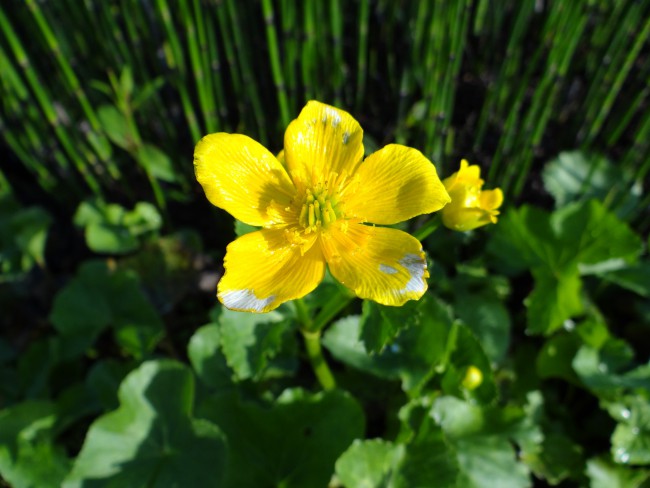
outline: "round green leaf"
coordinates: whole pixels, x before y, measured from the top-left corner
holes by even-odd
[[[226,445],[220,430],[208,421],[192,419],[191,415],[194,393],[193,375],[184,365],[168,360],[146,362],[126,377],[119,389],[120,408],[101,417],[91,425],[81,451],[63,485],[66,488],[89,486],[100,487],[118,486],[179,487],[221,487],[226,463]]]
[[[281,486],[285,488],[323,487],[327,485],[334,471],[335,460],[347,449],[354,439],[362,436],[364,429],[364,415],[357,402],[349,395],[337,390],[311,395],[300,389],[285,390],[285,392],[268,408],[243,401],[233,394],[215,396],[206,401],[199,410],[202,416],[217,424],[226,433],[231,450],[227,486],[235,488],[256,488],[264,486]]]

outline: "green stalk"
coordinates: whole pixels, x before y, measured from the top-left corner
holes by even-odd
[[[303,82],[306,98],[311,99],[315,98],[315,78],[313,70],[314,62],[316,62],[316,49],[315,47],[316,39],[314,20],[315,15],[313,12],[314,8],[314,0],[306,0],[303,2],[304,8],[304,27],[305,39],[302,45],[301,66]]]
[[[645,23],[641,32],[635,38],[632,48],[626,51],[627,55],[622,66],[616,72],[614,80],[604,100],[599,100],[599,111],[594,120],[589,126],[589,131],[586,137],[585,145],[590,143],[596,138],[608,115],[615,100],[618,96],[623,84],[626,79],[642,48],[650,35],[650,18],[648,18]]]
[[[422,241],[434,232],[440,226],[441,222],[441,218],[439,214],[434,215],[436,216],[431,217],[420,227],[415,231],[412,234],[417,240]]]
[[[266,34],[273,77],[279,102],[282,126],[287,127],[291,120],[284,78],[280,58],[280,53],[278,43],[278,38],[275,26],[275,16],[273,8],[272,0],[262,0],[262,4],[266,27]]]
[[[244,31],[240,17],[240,12],[245,3],[236,3],[235,0],[225,0],[230,23],[233,27],[231,33],[234,38],[237,55],[236,58],[242,75],[242,79],[246,94],[247,100],[252,108],[253,117],[257,126],[260,142],[267,146],[268,138],[268,128],[265,122],[265,114],[261,100],[257,75],[252,67],[251,54],[251,43],[247,42],[243,35]]]
[[[296,299],[293,303],[295,304],[298,321],[301,325],[300,328],[304,341],[307,354],[314,373],[324,390],[330,390],[336,388],[336,383],[329,367],[323,355],[320,342],[321,334],[321,328],[315,328],[307,306],[303,299]]]
[[[321,331],[310,332],[305,330],[301,330],[304,340],[306,351],[311,365],[317,379],[324,390],[332,390],[336,388],[336,382],[330,369],[323,355],[320,341],[321,335]]]
[[[335,104],[340,106],[342,102],[342,91],[344,84],[343,34],[342,6],[338,0],[330,0],[329,7],[330,26],[332,39],[332,45],[333,56],[329,56],[331,60],[330,63],[330,71],[332,78],[332,82],[334,86],[334,98]]]
[[[365,95],[368,58],[368,38],[369,28],[370,0],[361,0],[359,10],[359,21],[358,25],[359,35],[357,59],[357,79],[355,101],[355,106],[357,111],[361,110]]]

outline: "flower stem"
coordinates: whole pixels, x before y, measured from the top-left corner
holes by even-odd
[[[425,222],[422,226],[412,233],[415,238],[421,241],[427,237],[432,233],[440,226],[441,220],[438,214]]]
[[[313,320],[311,326],[311,330],[320,331],[344,308],[355,298],[350,295],[336,294],[325,304],[321,310]]]
[[[300,329],[304,339],[306,351],[311,365],[316,377],[324,390],[330,390],[336,388],[336,382],[326,361],[323,355],[320,340],[322,327],[327,324],[325,323],[316,328],[308,307],[302,299],[298,299],[294,301],[297,317],[300,323]]]
[[[313,370],[319,382],[324,390],[331,390],[336,388],[336,383],[331,371],[323,355],[320,340],[321,334],[320,330],[314,332],[303,329],[301,329],[305,342],[306,350]]]
[[[301,329],[306,330],[312,330],[312,319],[310,315],[309,310],[302,298],[299,298],[293,301],[296,308],[296,312],[298,320],[301,325]]]

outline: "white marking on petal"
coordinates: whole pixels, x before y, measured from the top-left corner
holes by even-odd
[[[237,290],[225,292],[220,294],[219,297],[225,306],[230,309],[261,312],[271,304],[275,299],[274,295],[263,299],[257,298],[255,294],[252,290],[247,289],[245,290]]]
[[[404,289],[400,290],[400,293],[412,292],[423,293],[426,289],[426,282],[424,277],[426,269],[426,262],[423,256],[416,254],[408,253],[398,262],[408,271],[410,278]]]
[[[380,264],[379,267],[380,271],[387,274],[394,274],[398,273],[398,270],[393,267],[384,264]]]
[[[331,124],[333,128],[337,128],[341,121],[341,117],[338,111],[328,107],[326,110],[328,116],[331,117]],[[326,116],[323,117],[323,122],[327,121],[326,120]]]
[[[345,146],[348,142],[349,138],[350,135],[349,132],[345,131],[342,135],[342,141]]]

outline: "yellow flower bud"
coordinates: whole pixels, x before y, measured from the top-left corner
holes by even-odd
[[[474,390],[479,387],[482,383],[483,379],[483,375],[480,369],[472,365],[467,368],[462,384],[463,387],[468,390]]]
[[[450,229],[458,231],[468,231],[484,225],[497,222],[498,209],[503,201],[503,194],[500,188],[482,191],[483,181],[480,177],[480,169],[478,165],[469,165],[466,160],[462,160],[459,171],[444,180],[443,183],[452,200],[449,204],[444,207],[441,212],[443,224]]]

